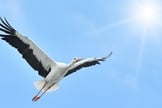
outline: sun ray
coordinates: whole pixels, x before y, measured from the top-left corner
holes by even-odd
[[[88,32],[87,34],[90,35],[94,35],[106,32],[109,30],[122,25],[132,22],[134,19],[135,18],[127,18],[122,20],[109,24],[108,24],[104,26],[94,29],[93,30]]]
[[[143,58],[145,45],[146,39],[146,32],[147,34],[146,30],[147,29],[143,30],[143,33],[141,37],[141,41],[139,46],[139,50],[137,59],[136,70],[136,88],[138,85],[138,81],[140,80],[138,80],[140,75],[139,75],[141,71],[143,59],[141,58]]]

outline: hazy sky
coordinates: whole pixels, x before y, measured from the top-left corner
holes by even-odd
[[[82,69],[59,82],[59,89],[55,92],[44,95],[39,101],[35,103],[31,101],[32,97],[39,91],[33,86],[33,82],[42,79],[27,63],[16,50],[0,39],[0,48],[1,52],[0,61],[1,76],[0,81],[1,90],[0,95],[0,107],[3,108],[81,108],[161,108],[162,104],[162,35],[161,29],[162,27],[162,22],[161,20],[162,12],[161,8],[162,4],[161,0],[81,0],[34,0],[0,0],[0,17],[6,17],[10,23],[17,31],[33,40],[44,51],[54,60],[69,63],[72,58],[77,56],[82,58],[104,56],[113,50],[113,55],[108,60],[97,66]]]

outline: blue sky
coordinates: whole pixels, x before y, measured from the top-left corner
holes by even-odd
[[[149,3],[156,5],[155,7],[160,7],[162,4],[161,0],[90,0],[82,0],[78,1],[74,0],[46,0],[42,1],[34,0],[0,0],[0,15],[7,18],[11,25],[22,34],[29,37],[31,39],[49,55],[52,59],[68,63],[72,58],[76,56],[85,58],[95,56],[103,56],[107,54],[111,51],[113,51],[113,55],[106,61],[100,65],[80,70],[76,73],[62,80],[59,84],[60,88],[56,92],[48,93],[36,103],[31,102],[32,98],[38,90],[33,86],[33,82],[42,78],[21,58],[21,56],[16,50],[1,40],[0,43],[1,57],[0,55],[1,76],[0,83],[1,87],[0,98],[0,107],[29,108],[76,108],[146,108],[161,108],[162,104],[161,100],[162,92],[162,69],[161,65],[162,57],[162,52],[161,48],[162,44],[162,38],[161,33],[162,23],[160,19],[162,14],[161,9],[158,8],[158,16],[156,16],[156,24],[146,25],[136,19],[136,15],[140,11],[136,12],[136,5],[141,4],[143,5]]]

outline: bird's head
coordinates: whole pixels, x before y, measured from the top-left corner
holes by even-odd
[[[84,59],[76,57],[75,57],[72,59],[73,64],[74,63],[76,63]]]
[[[76,57],[75,56],[69,64],[69,67],[82,60],[83,60],[83,59]]]

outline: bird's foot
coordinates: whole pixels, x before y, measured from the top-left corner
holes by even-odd
[[[37,95],[33,97],[32,101],[35,102],[39,99],[41,98]]]

